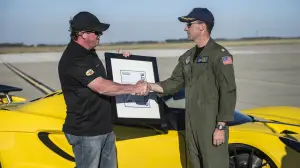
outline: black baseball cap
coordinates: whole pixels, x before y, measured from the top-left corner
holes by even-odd
[[[82,12],[77,13],[70,22],[70,31],[78,32],[79,31],[92,31],[101,32],[105,31],[109,28],[110,24],[100,22],[98,18],[94,15],[91,13],[86,11],[82,11]]]
[[[211,25],[214,25],[214,17],[212,13],[206,8],[194,8],[188,15],[184,16],[178,17],[179,21],[184,22],[192,22],[198,20],[199,20]]]

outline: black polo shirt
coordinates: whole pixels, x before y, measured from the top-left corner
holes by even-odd
[[[110,96],[102,95],[91,90],[87,85],[97,77],[107,78],[105,69],[101,61],[98,57],[95,50],[88,50],[77,43],[73,41],[71,41],[63,53],[58,66],[59,77],[67,109],[67,113],[64,125],[63,126],[63,132],[80,136],[93,136],[107,133],[112,131],[111,111],[110,104]]]

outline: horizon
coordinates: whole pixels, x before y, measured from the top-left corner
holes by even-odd
[[[214,38],[214,40],[221,41],[241,41],[246,40],[244,41],[259,40],[273,40],[292,39],[300,39],[300,36],[288,36],[284,37],[274,36],[262,36],[260,37],[250,37],[232,38]],[[150,42],[144,44],[157,43],[174,43],[187,42],[191,41],[186,38],[182,39],[167,39],[159,41],[151,40],[132,41],[123,41],[109,42],[99,44],[101,45],[108,45],[113,44],[111,45],[117,44],[121,44],[126,43],[130,44],[134,43],[143,44],[143,42]],[[61,46],[66,45],[69,43],[47,43],[29,44],[24,43],[20,42],[6,43],[8,42],[0,42],[0,48],[2,44],[3,45],[15,45],[19,44],[23,46],[36,46],[40,45],[51,46]],[[176,40],[173,42],[167,42],[167,40]],[[185,40],[187,41],[184,41]]]

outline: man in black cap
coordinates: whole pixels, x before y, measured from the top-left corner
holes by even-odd
[[[88,12],[79,12],[70,22],[71,40],[67,47],[63,53],[58,66],[59,76],[64,97],[67,109],[67,113],[63,129],[68,141],[72,146],[75,157],[76,168],[117,168],[117,161],[115,147],[115,137],[112,126],[110,100],[110,96],[125,94],[145,94],[149,91],[146,83],[139,82],[135,85],[114,83],[113,81],[107,80],[105,69],[94,48],[98,45],[100,36],[108,29],[110,25],[99,21],[96,16]]]
[[[197,44],[180,56],[179,61],[170,78],[155,84],[150,84],[150,89],[163,95],[173,94],[185,86],[186,100],[186,138],[188,155],[192,167],[197,168],[229,168],[229,162],[228,143],[229,131],[226,122],[233,120],[233,114],[236,103],[236,87],[232,55],[222,46],[216,43],[210,36],[212,30],[214,25],[214,18],[211,12],[205,8],[195,8],[186,16],[178,17],[179,21],[187,23],[185,30],[188,35],[188,39],[193,41]]]

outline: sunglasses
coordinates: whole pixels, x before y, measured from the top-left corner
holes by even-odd
[[[99,36],[103,35],[103,32],[98,31],[100,32],[96,31],[84,31],[88,33],[93,33],[97,36]]]
[[[201,24],[205,22],[197,21],[199,22],[189,22],[185,25],[189,28],[193,25],[191,24]]]

